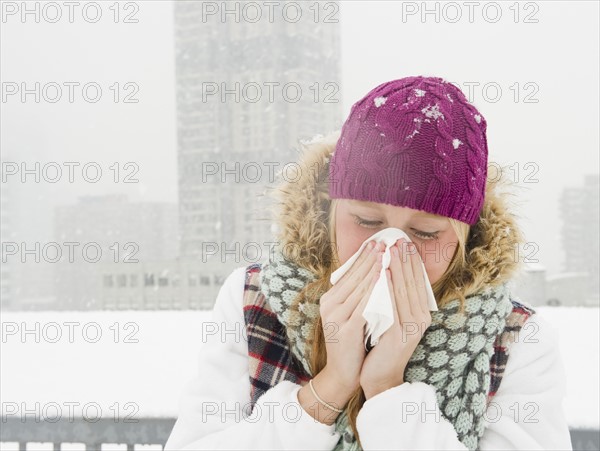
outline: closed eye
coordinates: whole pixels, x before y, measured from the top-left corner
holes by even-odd
[[[414,228],[410,228],[412,234],[417,237],[424,240],[433,239],[437,239],[440,231],[432,232],[425,232]],[[356,215],[353,215],[355,219],[355,223],[363,227],[370,228],[377,228],[383,225],[383,221],[371,221],[363,219]]]

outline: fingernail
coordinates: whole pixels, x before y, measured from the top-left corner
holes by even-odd
[[[394,244],[391,248],[392,252],[395,257],[398,257],[399,256],[398,247],[395,245]]]
[[[366,250],[370,250],[374,247],[374,243],[375,242],[371,241],[367,243]]]

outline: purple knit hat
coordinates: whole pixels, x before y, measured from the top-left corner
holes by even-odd
[[[477,222],[484,200],[487,171],[487,154],[486,121],[476,108],[470,104],[460,89],[440,78],[419,76],[390,81],[379,85],[353,105],[349,116],[343,126],[329,166],[329,198],[354,199],[407,207],[453,218],[472,225]]]

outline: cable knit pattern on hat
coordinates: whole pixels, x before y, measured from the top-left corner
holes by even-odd
[[[381,84],[353,105],[349,116],[344,124],[330,164],[330,197],[356,199],[412,208],[453,218],[473,225],[477,220],[483,205],[487,172],[487,154],[486,121],[474,106],[470,104],[460,89],[440,78],[430,77],[410,77]]]

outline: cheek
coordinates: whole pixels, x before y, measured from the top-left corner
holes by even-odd
[[[354,222],[352,218],[347,215],[343,215],[343,218],[337,217],[336,220],[336,232],[337,250],[340,266],[346,262],[353,254],[357,252],[363,242],[375,232],[360,226]]]
[[[431,284],[433,284],[439,280],[445,273],[449,266],[457,246],[457,242],[449,240],[427,240],[420,243],[415,243],[425,267],[426,272]]]

